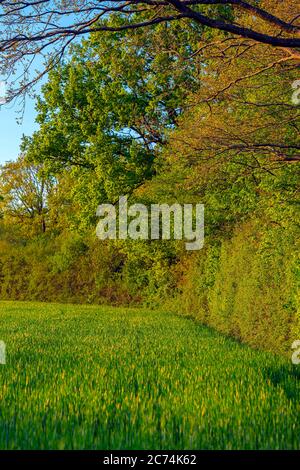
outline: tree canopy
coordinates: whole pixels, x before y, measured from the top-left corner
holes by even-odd
[[[0,46],[1,58],[0,65],[2,72],[9,76],[22,66],[21,79],[11,80],[8,99],[12,99],[28,90],[45,74],[60,62],[71,43],[84,36],[98,33],[107,34],[125,30],[143,29],[173,22],[177,23],[183,28],[188,24],[200,26],[199,39],[209,31],[218,31],[226,34],[232,38],[241,38],[284,49],[290,57],[299,60],[300,36],[299,16],[296,2],[269,1],[219,0],[138,0],[130,1],[114,0],[110,1],[100,0],[55,0],[11,1],[1,0],[0,5]],[[38,72],[33,75],[34,65],[38,57]]]

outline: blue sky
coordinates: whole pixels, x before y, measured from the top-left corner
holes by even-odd
[[[26,135],[31,135],[38,126],[35,122],[36,113],[34,100],[26,97],[26,102],[25,113],[21,124],[17,124],[18,111],[21,107],[16,104],[0,105],[0,164],[17,158],[20,151],[19,149],[23,133]],[[43,57],[36,57],[32,67],[33,70],[43,68]],[[72,15],[70,15],[61,19],[60,24],[65,26],[72,22]],[[35,88],[34,91],[38,93],[43,83],[47,81],[46,75]],[[20,66],[17,70],[17,74],[21,75],[22,67]],[[0,81],[6,78],[0,76]],[[46,50],[51,52],[51,47]]]
[[[31,135],[33,131],[37,128],[37,124],[35,124],[35,117],[34,100],[27,98],[26,101],[25,113],[21,124],[17,124],[16,120],[18,116],[17,112],[19,108],[18,104],[9,103],[9,104],[0,106],[0,140],[1,144],[0,149],[0,164],[10,160],[16,159],[19,153],[19,148],[23,134],[27,135]]]

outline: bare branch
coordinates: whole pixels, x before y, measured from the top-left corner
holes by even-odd
[[[12,84],[8,98],[11,100],[27,91],[61,60],[69,45],[80,37],[101,32],[118,32],[156,26],[160,24],[186,19],[199,24],[206,28],[211,28],[260,43],[285,49],[292,60],[299,60],[300,37],[299,14],[287,5],[285,18],[278,17],[276,8],[272,11],[268,11],[260,6],[253,0],[246,1],[238,0],[97,0],[0,0],[0,73],[11,75],[22,66],[25,74],[19,84]],[[234,20],[218,15],[219,6],[226,6],[232,9]],[[36,58],[39,64],[39,72],[32,78],[32,72]],[[40,66],[42,60],[45,64]]]

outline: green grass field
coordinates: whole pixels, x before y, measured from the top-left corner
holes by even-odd
[[[7,344],[7,365],[0,365],[0,449],[300,449],[300,370],[285,359],[250,349],[197,324],[191,320],[167,314],[135,309],[118,309],[104,307],[0,302],[0,339]]]

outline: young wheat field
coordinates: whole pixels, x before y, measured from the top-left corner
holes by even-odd
[[[6,364],[0,366],[0,449],[300,449],[300,368],[292,365],[288,359],[253,350],[197,324],[189,319],[162,312],[154,312],[141,309],[123,309],[107,307],[0,302],[0,339],[6,343]]]

